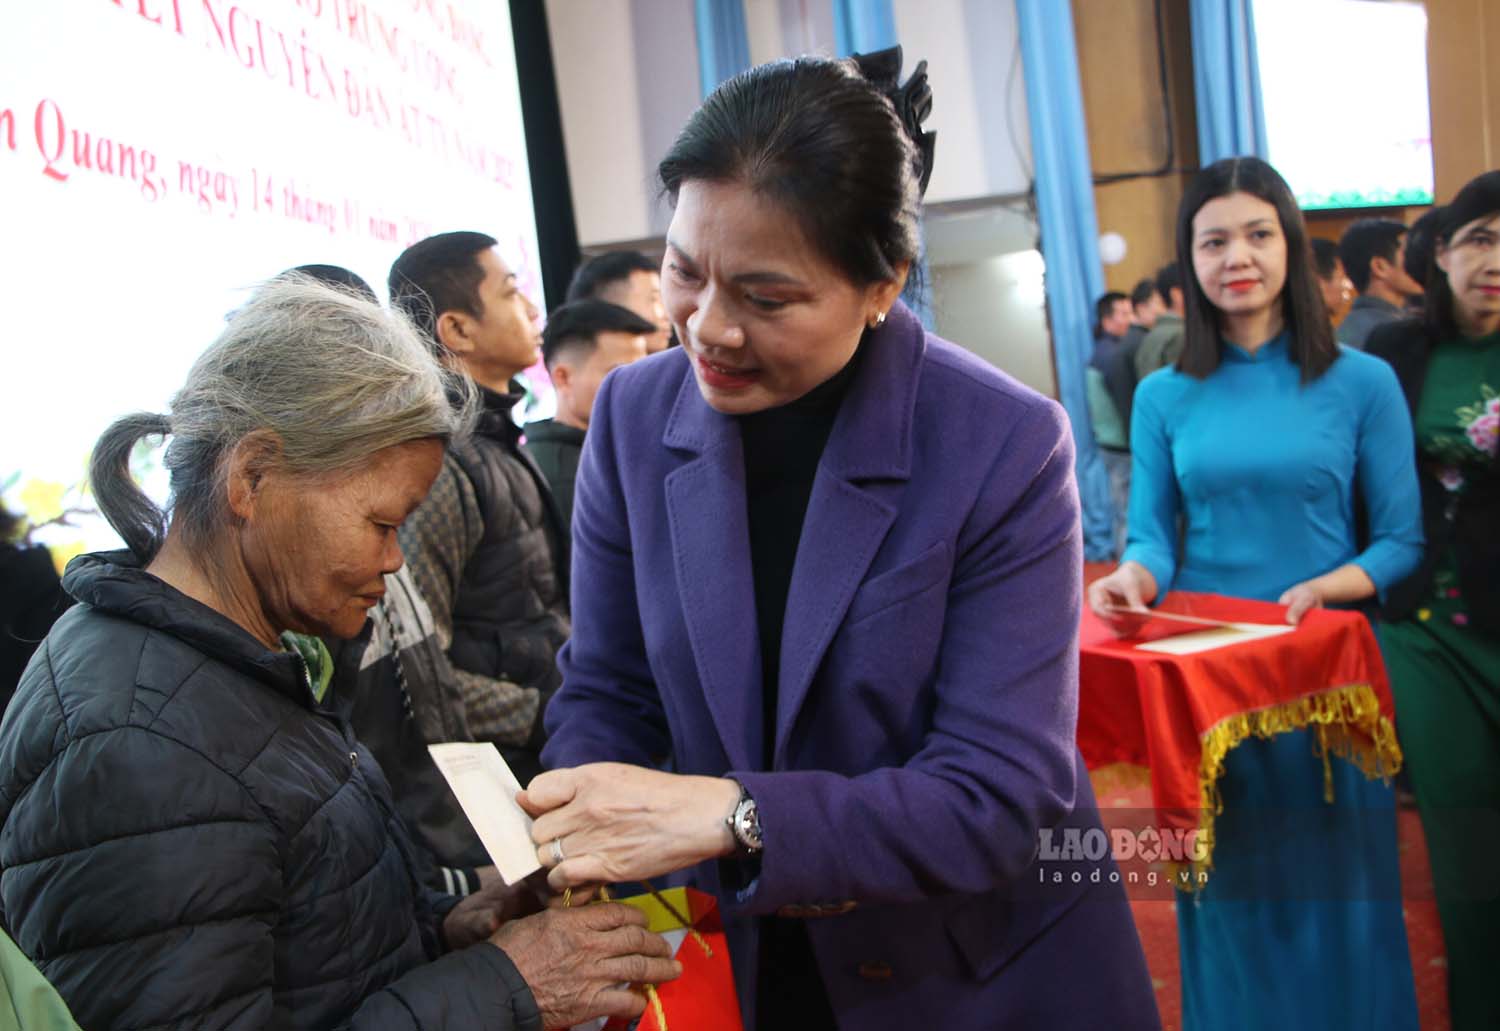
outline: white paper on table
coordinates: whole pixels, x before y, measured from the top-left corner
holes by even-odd
[[[531,835],[532,820],[514,799],[522,787],[492,743],[446,743],[428,746],[431,756],[448,783],[480,841],[507,885],[518,883],[541,867]]]
[[[1136,649],[1175,655],[1188,655],[1291,632],[1297,628],[1286,624],[1226,623],[1219,626],[1135,645]]]

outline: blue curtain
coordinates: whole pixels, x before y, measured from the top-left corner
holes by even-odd
[[[743,0],[695,0],[695,20],[699,60],[700,88],[702,96],[706,98],[719,84],[750,67],[749,42]]]
[[[1051,0],[1016,0],[1035,168],[1034,175],[1046,274],[1046,294],[1061,400],[1072,422],[1076,447],[1076,470],[1083,510],[1085,557],[1093,562],[1112,559],[1112,507],[1107,475],[1095,444],[1086,402],[1085,370],[1093,350],[1093,305],[1105,289],[1097,245],[1098,235],[1089,152],[1072,19],[1072,5]]]
[[[898,44],[892,0],[833,0],[835,38],[839,56],[882,50]]]
[[[1190,12],[1200,160],[1202,166],[1227,157],[1247,155],[1269,158],[1255,36],[1252,0],[1191,0]]]

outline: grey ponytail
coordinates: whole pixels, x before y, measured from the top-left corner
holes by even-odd
[[[137,414],[116,421],[98,441],[91,464],[92,490],[103,514],[142,563],[151,560],[165,539],[168,516],[148,499],[129,474],[128,459],[138,440],[156,434],[171,434],[163,461],[170,478],[170,523],[196,553],[204,551],[225,524],[224,458],[250,433],[267,430],[277,434],[286,471],[312,477],[348,472],[383,448],[422,438],[450,439],[469,431],[478,397],[472,382],[443,368],[409,321],[354,293],[341,291],[304,277],[282,275],[260,287],[249,302],[236,311],[217,340],[198,358],[171,404],[171,416]]]
[[[143,438],[155,435],[164,436],[170,432],[170,420],[163,414],[136,413],[119,418],[105,430],[94,447],[90,461],[89,476],[93,493],[102,513],[133,554],[144,562],[154,555],[165,536],[166,516],[137,485],[129,470],[129,461],[136,444]]]

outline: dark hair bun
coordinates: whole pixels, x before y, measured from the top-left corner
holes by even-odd
[[[920,191],[924,196],[930,180],[933,163],[936,132],[923,130],[922,125],[932,111],[932,90],[928,81],[926,60],[921,61],[903,86],[899,80],[902,63],[902,48],[898,46],[866,54],[856,54],[851,58],[864,78],[877,87],[891,102],[907,135],[916,148],[919,162],[917,173]]]

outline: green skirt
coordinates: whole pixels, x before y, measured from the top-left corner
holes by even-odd
[[[1429,602],[1408,620],[1381,626],[1380,637],[1396,701],[1398,734],[1422,818],[1447,953],[1450,1007],[1454,1031],[1500,1028],[1500,990],[1494,981],[1500,964],[1500,641],[1471,628],[1453,576],[1440,574]]]

